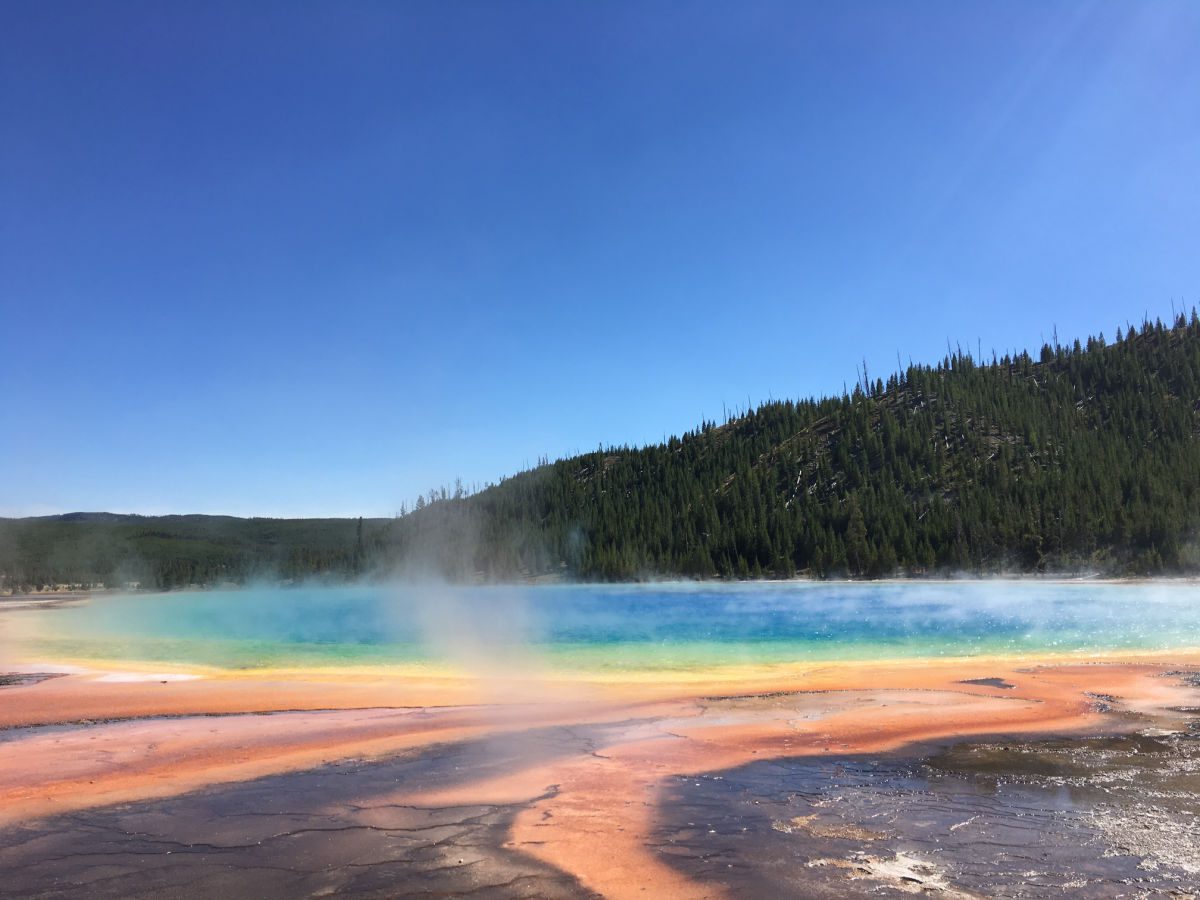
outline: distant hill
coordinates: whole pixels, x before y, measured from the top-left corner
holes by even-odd
[[[139,586],[145,588],[164,588],[266,579],[306,578],[315,575],[350,578],[364,570],[367,537],[378,534],[390,519],[276,519],[197,515],[142,516],[105,513],[72,513],[58,516],[0,520],[0,587],[17,590],[72,585]]]
[[[1103,337],[985,361],[957,351],[933,366],[914,366],[874,382],[866,378],[842,396],[765,405],[723,423],[706,422],[684,436],[643,448],[614,447],[539,466],[468,497],[436,491],[414,511],[391,520],[275,520],[193,516],[139,517],[87,514],[0,522],[0,569],[9,585],[127,578],[160,587],[255,577],[344,577],[413,568],[465,579],[508,579],[546,575],[583,579],[627,579],[653,576],[764,577],[1070,571],[1137,574],[1200,573],[1200,321],[1195,312],[1168,325],[1147,322],[1107,343]]]

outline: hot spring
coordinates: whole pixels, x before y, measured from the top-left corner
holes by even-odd
[[[725,583],[621,585],[481,586],[408,585],[263,587],[236,590],[105,596],[53,609],[13,610],[0,617],[0,629],[10,633],[4,651],[10,663],[127,662],[242,669],[423,665],[471,668],[479,660],[495,666],[529,658],[552,670],[608,671],[683,670],[740,664],[765,665],[813,661],[1154,651],[1200,647],[1200,586],[1193,583],[1055,583],[1024,581],[894,583]]]

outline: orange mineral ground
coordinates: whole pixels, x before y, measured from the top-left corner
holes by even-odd
[[[484,747],[480,762],[455,766],[453,773],[400,779],[382,789],[375,782],[352,802],[357,811],[513,806],[502,833],[504,849],[566,875],[572,891],[615,897],[709,897],[729,892],[672,866],[653,840],[669,782],[768,760],[884,753],[979,736],[1099,735],[1144,730],[1197,705],[1200,656],[1175,653],[1169,659],[1151,656],[1102,659],[988,658],[758,667],[633,678],[539,680],[489,684],[447,673],[317,671],[210,673],[182,681],[176,673],[81,671],[37,681],[13,678],[0,692],[0,834],[29,835],[66,815],[164,800],[348,761],[364,769],[398,757],[434,759],[456,746]],[[13,840],[7,857],[0,851],[0,871],[30,858],[30,843]]]

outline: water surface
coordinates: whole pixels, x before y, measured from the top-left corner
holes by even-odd
[[[590,670],[688,669],[718,665],[951,656],[1157,650],[1200,647],[1200,586],[1186,583],[1101,583],[988,582],[782,583],[509,586],[300,586],[96,597],[85,603],[53,609],[11,612],[4,618],[22,617],[18,655],[41,660],[124,660],[240,668],[414,664],[498,667],[535,662],[546,667]]]

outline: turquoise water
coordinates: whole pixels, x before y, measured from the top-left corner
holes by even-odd
[[[504,587],[399,586],[292,587],[98,597],[84,604],[29,613],[35,627],[21,649],[40,658],[137,660],[241,668],[294,666],[444,663],[486,671],[535,661],[542,666],[594,670],[681,669],[723,664],[1028,653],[1093,653],[1116,650],[1154,650],[1200,646],[1200,585],[987,582],[702,584]]]

